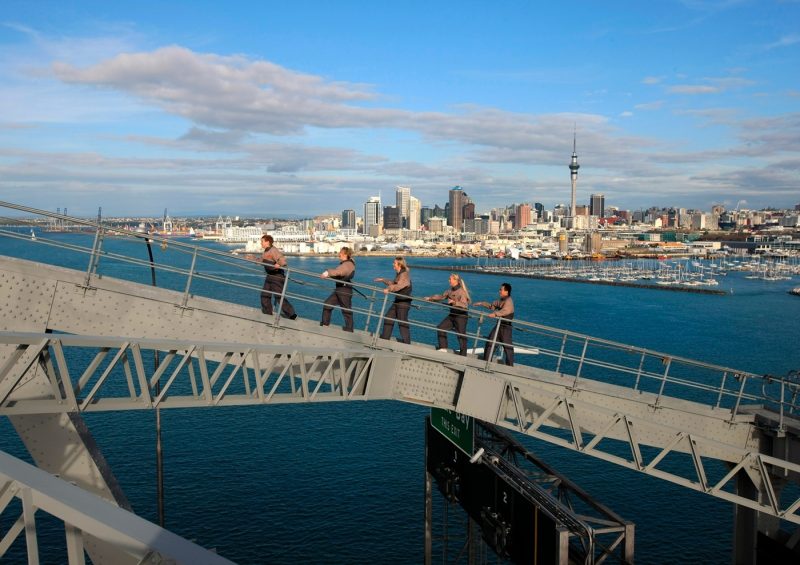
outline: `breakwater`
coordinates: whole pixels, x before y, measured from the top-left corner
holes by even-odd
[[[663,285],[611,280],[590,280],[583,278],[546,275],[532,273],[508,271],[497,268],[493,269],[489,268],[458,265],[443,266],[431,265],[416,262],[410,265],[412,268],[433,270],[467,272],[500,276],[533,279],[589,284],[635,288],[714,295],[727,295],[726,291],[715,289],[709,289],[677,285]]]

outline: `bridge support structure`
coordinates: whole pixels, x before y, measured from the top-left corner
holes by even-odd
[[[742,531],[771,530],[770,522],[757,514],[800,526],[800,497],[781,485],[787,480],[797,484],[800,473],[800,429],[792,429],[792,417],[797,415],[797,385],[780,379],[778,400],[766,398],[758,389],[771,383],[757,375],[517,320],[513,324],[534,342],[521,344],[540,354],[542,365],[506,367],[434,350],[429,346],[380,340],[368,327],[380,317],[374,301],[356,314],[366,317],[365,329],[350,333],[318,326],[316,320],[265,318],[256,309],[192,294],[193,279],[222,285],[226,280],[194,268],[179,273],[187,278],[183,290],[155,288],[98,273],[99,259],[128,259],[94,246],[88,272],[0,256],[0,333],[28,332],[27,337],[0,335],[0,413],[9,417],[40,466],[124,507],[127,503],[79,416],[83,411],[351,400],[388,399],[448,409],[734,503],[754,515],[742,511],[736,527]],[[90,341],[108,337],[102,357],[83,373],[69,369],[59,353],[68,342],[79,347],[81,337]],[[778,423],[775,438],[745,406],[770,401]],[[111,376],[102,363],[116,364],[127,383],[128,395],[107,394],[102,386]],[[166,361],[148,374],[138,352],[145,346],[167,352]],[[194,361],[216,361],[232,370],[226,376],[213,370],[190,372]],[[169,363],[184,364],[190,373],[183,389],[174,384],[186,376]],[[359,374],[362,386],[340,385]],[[235,283],[257,297],[260,288]],[[593,357],[594,351],[612,351],[610,358]],[[673,458],[688,472],[674,472]],[[287,294],[293,300],[314,300],[298,294]],[[259,351],[256,344],[268,344],[274,351]],[[163,376],[168,380],[160,392],[156,386]],[[727,464],[730,472],[712,473]],[[237,382],[244,392],[227,388]],[[691,395],[672,394],[681,387]],[[742,557],[753,554],[743,546]]]

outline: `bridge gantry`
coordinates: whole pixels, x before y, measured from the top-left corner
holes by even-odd
[[[121,256],[102,251],[96,237],[86,272],[0,256],[0,304],[4,305],[0,336],[0,412],[11,419],[39,466],[125,507],[124,497],[85,429],[79,414],[92,411],[387,399],[446,408],[732,502],[770,518],[800,525],[800,499],[782,487],[800,478],[796,420],[797,392],[792,383],[515,320],[516,333],[526,341],[514,344],[539,353],[531,364],[511,367],[437,351],[426,345],[397,343],[376,338],[382,315],[372,288],[361,284],[365,296],[373,292],[369,309],[354,305],[354,311],[366,317],[365,329],[348,333],[303,319],[267,318],[256,309],[190,293],[190,288],[204,279],[216,284],[231,284],[227,278],[205,273],[196,266],[198,248],[190,248],[191,268],[167,267],[184,278],[185,289],[165,289],[99,274],[98,261],[121,260]],[[287,289],[289,299],[320,303],[318,299]],[[62,458],[54,445],[69,446],[70,458]],[[260,286],[233,284],[258,293]],[[315,274],[292,271],[297,279]]]

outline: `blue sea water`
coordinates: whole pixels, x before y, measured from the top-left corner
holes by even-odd
[[[382,401],[325,404],[173,410],[162,410],[166,527],[239,563],[421,563],[423,540],[424,418],[428,410],[415,405]],[[783,375],[800,367],[800,349],[796,346],[797,322],[800,318],[800,298],[786,294],[796,281],[770,282],[746,279],[739,273],[730,273],[719,287],[732,293],[720,296],[514,278],[512,282],[518,318],[761,374]],[[733,510],[732,504],[531,438],[521,438],[529,448],[622,517],[636,523],[636,560],[640,563],[730,563]],[[137,514],[157,522],[153,412],[89,413],[84,417]],[[57,255],[44,246],[0,238],[0,253],[86,269],[86,260]],[[439,293],[447,287],[447,272],[412,268],[415,296]],[[391,258],[357,257],[357,281],[368,282],[377,276],[392,277]],[[502,278],[490,275],[465,274],[474,300],[493,300]],[[213,284],[198,283],[196,291],[257,306],[257,295],[247,290],[221,293]],[[28,459],[20,442],[6,420],[0,421],[0,449]],[[317,272],[336,263],[333,258],[290,257],[291,266]],[[103,268],[149,283],[149,270],[106,261]],[[319,307],[297,303],[299,315],[318,319]],[[448,265],[453,259],[409,259],[411,264]],[[70,234],[47,236],[71,241],[88,236]],[[156,260],[170,251],[155,249]],[[108,240],[108,249],[125,244]],[[413,336],[430,342],[434,336]],[[158,275],[168,285],[168,275]],[[320,286],[321,299],[328,292]]]

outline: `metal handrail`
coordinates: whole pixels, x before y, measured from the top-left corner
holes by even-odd
[[[514,347],[538,354],[538,360],[527,359],[525,364],[553,370],[545,361],[555,359],[555,372],[568,376],[564,364],[575,366],[573,388],[580,383],[608,378],[607,371],[618,377],[633,376],[621,382],[612,378],[613,383],[644,392],[646,382],[651,384],[656,406],[666,397],[672,396],[701,402],[715,408],[730,409],[732,420],[740,413],[743,401],[777,407],[782,428],[784,416],[800,412],[798,400],[798,383],[792,380],[761,375],[547,326],[519,319],[505,321],[511,324],[516,338],[512,343]],[[150,268],[149,261],[103,249],[104,233],[143,241],[150,240],[192,257],[190,269],[167,264],[157,264],[155,268],[170,273],[188,277],[182,292],[181,307],[187,307],[192,285],[202,280],[261,293],[260,285],[234,280],[231,275],[263,273],[260,262],[232,256],[228,253],[159,237],[0,201],[0,206],[24,212],[68,221],[74,224],[93,228],[96,232],[92,249],[40,237],[35,242],[89,255],[86,283],[89,287],[92,276],[98,276],[98,268],[102,258]],[[348,284],[359,291],[350,311],[366,317],[364,331],[371,333],[373,346],[377,346],[390,296],[400,296],[373,285],[353,281]],[[321,282],[318,273],[286,267],[286,283],[280,295],[281,306],[285,299],[324,306],[324,299],[300,291],[304,288],[322,288],[333,281]],[[467,315],[478,320],[477,331],[465,333],[475,349],[482,343],[485,351],[497,352],[497,324],[487,337],[480,334],[486,312],[468,308]],[[228,277],[204,272],[196,267],[198,257],[233,269]],[[447,305],[411,296],[413,306],[421,310],[440,311],[444,316],[450,311]],[[713,379],[706,382],[679,375],[676,366],[693,373],[710,373]],[[427,331],[440,331],[435,325],[411,317],[408,321],[409,326]],[[31,240],[28,236],[12,230],[0,229],[0,235],[23,240]],[[623,354],[631,358],[633,364],[627,365],[616,359],[604,359],[599,356],[604,353],[610,356]],[[280,326],[282,314],[279,306],[272,321],[275,327]],[[664,364],[664,369],[657,372],[647,367],[647,362]],[[376,315],[375,308],[379,291],[383,296],[381,312]],[[714,398],[707,401],[697,399],[697,393],[710,393]],[[779,393],[769,394],[765,389],[777,386]],[[491,370],[491,360],[487,359],[484,370]],[[454,330],[447,330],[447,335],[458,336]],[[570,346],[579,348],[578,353],[570,351]],[[361,300],[368,302],[366,306],[358,304]],[[548,341],[554,342],[552,347],[547,346]],[[683,396],[677,395],[678,390],[684,392]],[[374,318],[375,326],[369,329]]]
[[[0,547],[0,559],[4,556],[13,541],[24,532],[27,562],[37,565],[40,561],[37,534],[36,519],[45,513],[63,522],[68,564],[85,564],[84,552],[87,540],[92,546],[100,542],[112,547],[121,556],[127,556],[141,563],[203,563],[223,565],[233,563],[221,556],[156,525],[62,479],[0,451],[0,489],[3,493],[0,511],[6,519],[14,521]],[[9,504],[13,498],[19,499],[20,505]]]

